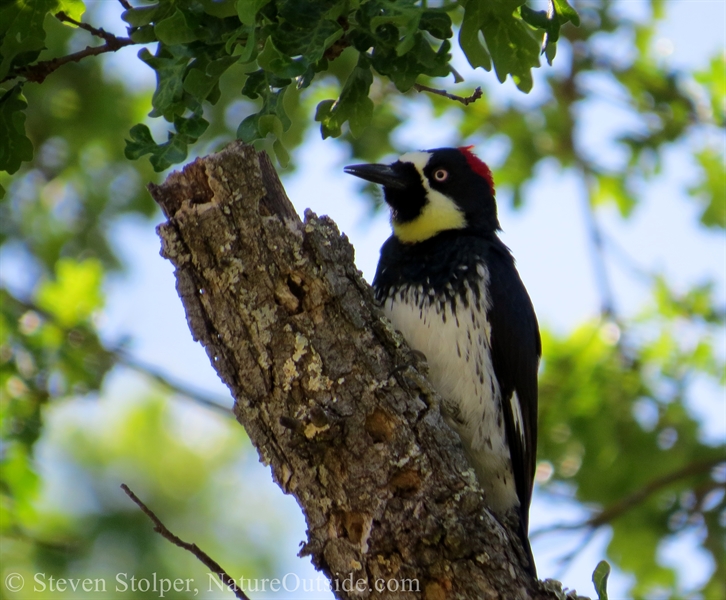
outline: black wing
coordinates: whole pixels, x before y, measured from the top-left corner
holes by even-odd
[[[528,516],[536,462],[538,393],[537,386],[537,375],[541,350],[541,344],[537,320],[531,301],[515,267],[514,260],[506,247],[498,241],[491,248],[487,262],[490,279],[488,289],[491,301],[488,317],[491,327],[491,348],[494,371],[501,389],[506,431],[517,492],[520,503],[520,519],[525,539],[528,531]],[[529,543],[524,539],[525,550]]]

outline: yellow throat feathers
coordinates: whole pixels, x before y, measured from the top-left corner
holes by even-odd
[[[411,221],[404,223],[399,223],[392,219],[392,226],[395,236],[404,243],[415,243],[424,241],[446,230],[466,228],[466,217],[451,199],[435,190],[428,190],[428,200],[418,217]]]

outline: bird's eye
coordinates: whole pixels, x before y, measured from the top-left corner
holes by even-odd
[[[438,182],[443,182],[447,180],[449,175],[448,171],[444,169],[437,169],[433,174],[434,179]]]

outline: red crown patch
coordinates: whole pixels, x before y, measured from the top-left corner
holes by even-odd
[[[495,190],[494,187],[493,177],[491,171],[487,165],[472,152],[473,146],[468,146],[464,147],[458,147],[459,151],[464,155],[471,169],[485,179],[488,183],[493,195]]]

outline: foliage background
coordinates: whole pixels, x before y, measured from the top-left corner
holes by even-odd
[[[387,225],[376,195],[339,175],[343,163],[384,159],[411,148],[472,143],[494,170],[505,233],[538,310],[544,334],[539,482],[531,514],[540,577],[560,577],[566,585],[590,594],[589,575],[604,556],[615,565],[610,597],[723,599],[725,579],[724,412],[726,177],[724,173],[724,4],[644,2],[577,2],[581,27],[564,26],[552,67],[537,68],[529,96],[480,69],[474,73],[454,42],[453,63],[466,82],[420,77],[419,82],[466,96],[481,84],[485,97],[466,107],[437,96],[400,91],[386,78],[371,79],[372,112],[360,94],[351,106],[366,106],[361,123],[331,122],[328,99],[337,98],[356,66],[355,50],[348,48],[304,92],[289,88],[283,101],[292,126],[282,133],[274,122],[261,145],[292,161],[282,175],[295,206],[331,214],[355,243],[360,267],[370,280]],[[305,529],[295,504],[275,489],[235,422],[208,404],[230,405],[203,352],[189,338],[168,265],[159,256],[152,226],[161,220],[143,184],[161,179],[145,158],[129,162],[123,152],[132,127],[141,122],[158,141],[169,125],[149,115],[154,73],[128,49],[61,67],[41,84],[25,84],[26,128],[36,152],[14,175],[0,173],[7,194],[2,200],[0,385],[2,389],[2,534],[0,559],[4,574],[107,578],[111,597],[116,572],[143,577],[196,577],[202,596],[213,597],[203,567],[158,537],[117,486],[126,481],[180,537],[195,541],[237,577],[277,577],[291,570],[313,579],[312,569],[294,556]],[[205,155],[234,137],[241,121],[266,105],[238,96],[250,70],[234,64],[220,81],[220,99],[201,111],[209,126],[191,152]],[[89,33],[46,16],[43,60],[97,44]],[[87,4],[83,20],[123,36],[122,6],[108,1]],[[67,592],[13,593],[3,588],[8,598],[79,597]],[[322,141],[314,115],[319,102],[325,133],[341,137]]]

